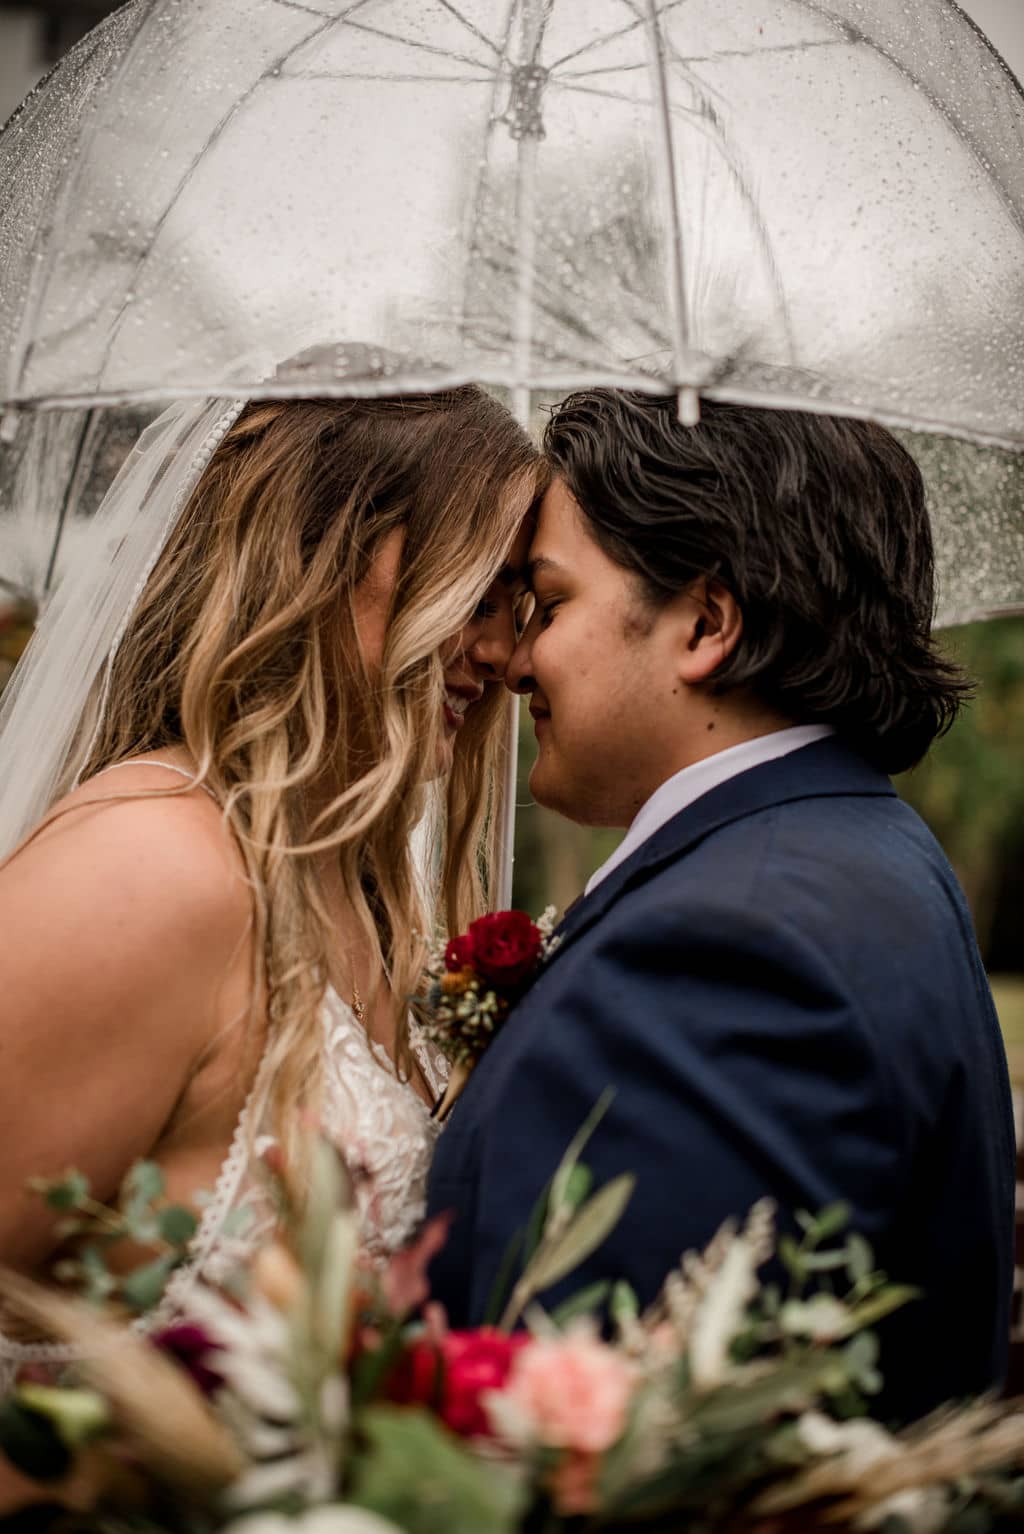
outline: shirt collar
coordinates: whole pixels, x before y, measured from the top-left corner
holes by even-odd
[[[700,797],[736,775],[788,754],[834,733],[832,725],[814,724],[794,726],[743,742],[684,768],[662,783],[637,814],[617,849],[591,876],[584,890],[588,895],[617,867],[629,857],[663,825]]]

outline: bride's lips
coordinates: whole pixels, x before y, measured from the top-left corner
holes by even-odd
[[[468,685],[470,686],[451,686],[447,687],[443,710],[446,727],[454,733],[464,725],[467,712],[483,695],[483,687]]]

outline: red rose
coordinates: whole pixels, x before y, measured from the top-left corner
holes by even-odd
[[[436,1412],[452,1432],[464,1437],[490,1436],[492,1430],[481,1398],[486,1392],[505,1388],[515,1354],[531,1339],[525,1331],[509,1336],[486,1326],[474,1331],[448,1332],[439,1344],[420,1338],[405,1350],[384,1388],[387,1399],[402,1405],[423,1405]]]
[[[481,1397],[486,1392],[504,1389],[515,1355],[531,1338],[524,1332],[508,1336],[492,1328],[484,1327],[474,1331],[452,1332],[445,1337],[442,1345],[445,1367],[445,1375],[441,1411],[441,1418],[454,1433],[466,1437],[490,1436],[492,1431]]]
[[[473,944],[472,966],[487,980],[499,988],[517,987],[530,977],[540,957],[542,937],[538,928],[525,912],[513,910],[491,914],[480,918],[471,924],[469,931]]]
[[[474,969],[474,941],[471,927],[470,932],[452,939],[447,944],[445,951],[445,965],[448,972],[455,973],[467,968]]]
[[[383,1393],[388,1400],[400,1405],[424,1405],[435,1411],[439,1408],[442,1379],[442,1361],[437,1347],[431,1342],[422,1339],[414,1342],[404,1350],[394,1368],[387,1378]]]

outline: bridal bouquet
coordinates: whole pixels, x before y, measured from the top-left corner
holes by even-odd
[[[283,1168],[276,1175],[283,1217],[281,1238],[261,1251],[235,1291],[197,1288],[183,1320],[156,1336],[132,1331],[119,1280],[98,1281],[105,1264],[98,1244],[85,1262],[99,1307],[4,1276],[2,1299],[26,1324],[79,1347],[88,1359],[55,1380],[26,1375],[0,1411],[0,1447],[26,1473],[54,1482],[61,1527],[109,1534],[544,1534],[580,1529],[796,1531],[818,1529],[969,1533],[1024,1513],[1024,1413],[986,1401],[892,1436],[865,1414],[881,1383],[872,1324],[912,1297],[877,1272],[865,1241],[844,1232],[843,1208],[798,1217],[801,1238],[776,1237],[772,1207],[762,1202],[742,1224],[726,1223],[703,1253],[687,1253],[646,1312],[621,1283],[587,1288],[552,1312],[537,1297],[598,1248],[631,1197],[629,1175],[595,1190],[581,1157],[603,1103],[569,1149],[524,1239],[524,1262],[510,1292],[494,1297],[498,1324],[454,1332],[428,1297],[426,1265],[446,1236],[442,1220],[381,1271],[363,1261],[345,1170],[327,1144],[313,1146],[311,1188],[300,1205]],[[89,1222],[88,1191],[79,1180],[49,1189],[83,1234]],[[758,1270],[775,1253],[789,1273],[785,1291],[759,1281]],[[177,1236],[181,1225],[162,1207],[152,1216]]]

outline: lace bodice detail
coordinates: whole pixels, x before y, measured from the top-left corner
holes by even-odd
[[[324,1065],[323,1130],[342,1154],[352,1176],[366,1251],[379,1263],[406,1244],[415,1233],[425,1214],[427,1173],[440,1127],[411,1084],[401,1080],[387,1052],[370,1040],[350,1007],[329,989],[322,1010]],[[159,1306],[134,1324],[141,1330],[155,1330],[187,1311],[190,1291],[201,1278],[221,1283],[273,1233],[274,1211],[256,1163],[274,1141],[264,1128],[268,1081],[261,1071],[242,1111],[230,1149],[191,1245],[189,1261],[173,1274]],[[0,1400],[22,1361],[64,1362],[75,1356],[68,1347],[13,1342],[0,1335]],[[413,1052],[432,1092],[441,1093],[447,1078],[447,1063],[414,1032],[411,1041]]]

